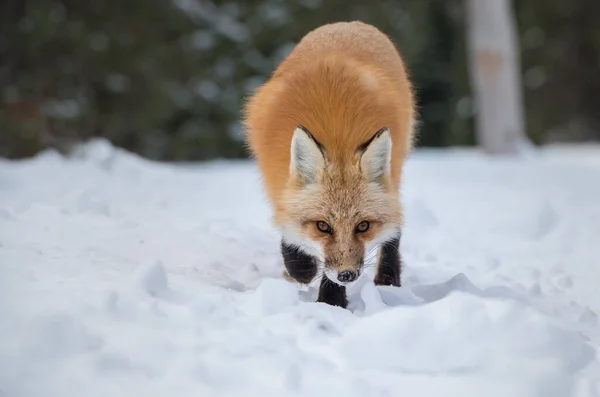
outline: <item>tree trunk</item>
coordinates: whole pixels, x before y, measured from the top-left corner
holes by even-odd
[[[476,116],[476,135],[479,143],[486,153],[498,155],[517,155],[532,146],[525,132],[524,114],[520,70],[520,60],[514,20],[510,0],[465,0],[467,13],[467,39],[469,58],[470,78],[475,98]]]

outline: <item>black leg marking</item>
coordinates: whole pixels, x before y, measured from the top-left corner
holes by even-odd
[[[281,251],[285,267],[291,277],[300,283],[304,284],[308,284],[317,276],[317,264],[313,258],[296,247],[288,244],[281,240]]]
[[[402,265],[399,251],[400,241],[400,233],[398,236],[382,245],[378,264],[374,281],[375,285],[390,285],[399,287],[401,285],[400,281],[401,269]]]
[[[325,303],[334,306],[338,306],[346,309],[348,303],[346,293],[346,287],[337,284],[331,281],[324,275],[323,276],[320,287],[317,301]]]
[[[317,276],[317,263],[313,257],[305,253],[295,246],[287,244],[282,239],[281,244],[281,251],[285,267],[290,277],[300,283],[308,284]],[[339,306],[346,309],[348,303],[346,293],[346,288],[330,281],[324,274],[319,289],[318,301],[334,306]]]

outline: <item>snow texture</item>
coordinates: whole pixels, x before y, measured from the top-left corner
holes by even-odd
[[[197,164],[159,164],[116,149],[100,139],[81,146],[70,159],[49,151],[23,161],[0,161],[0,397],[213,396],[287,396],[560,397],[600,396],[599,333],[600,147],[550,147],[524,160],[491,159],[469,150],[414,152],[404,171],[405,228],[401,248],[404,262],[403,287],[375,287],[369,277],[363,277],[351,288],[349,311],[315,302],[316,288],[301,289],[283,278],[278,235],[270,224],[270,213],[254,163],[244,161]]]

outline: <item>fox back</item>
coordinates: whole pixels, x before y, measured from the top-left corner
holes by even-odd
[[[401,225],[402,213],[398,197],[403,163],[413,144],[415,110],[412,90],[403,61],[391,40],[375,27],[359,22],[344,22],[325,25],[307,34],[276,69],[268,81],[257,89],[245,104],[244,121],[248,146],[259,167],[266,192],[274,208],[274,223],[282,231],[284,240],[315,256],[325,272],[338,274],[346,269],[357,269],[374,252],[372,248],[396,235]]]

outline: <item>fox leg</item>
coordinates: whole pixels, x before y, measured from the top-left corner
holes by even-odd
[[[285,268],[283,272],[283,276],[286,280],[303,284],[308,284],[316,277],[318,268],[316,263],[313,257],[305,253],[295,246],[285,243],[282,239],[281,246],[281,251]],[[331,281],[324,275],[323,275],[319,290],[318,301],[331,305],[346,308],[347,305],[346,288]]]
[[[288,244],[282,240],[281,243],[281,252],[285,268],[283,275],[288,281],[293,280],[296,282],[303,284],[309,284],[314,279],[317,274],[317,264],[313,258],[313,257],[300,250],[298,247]]]
[[[334,306],[339,306],[346,309],[348,303],[346,293],[346,287],[337,284],[328,279],[324,274],[320,286],[319,293],[317,301],[325,303]]]
[[[374,281],[375,285],[390,285],[399,287],[401,284],[400,279],[402,263],[399,251],[400,241],[400,233],[398,236],[388,241],[381,246]]]

